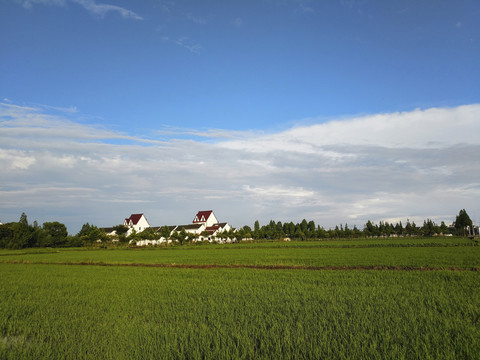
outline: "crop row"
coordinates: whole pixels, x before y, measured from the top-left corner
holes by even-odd
[[[396,246],[335,247],[315,246],[316,242],[311,242],[308,246],[304,246],[302,242],[297,242],[303,246],[294,247],[272,242],[267,247],[263,244],[252,244],[248,246],[237,244],[218,246],[196,246],[144,249],[113,249],[109,250],[95,249],[58,249],[35,251],[0,251],[0,263],[17,262],[42,263],[95,263],[118,264],[188,264],[211,265],[242,265],[265,266],[275,265],[317,267],[337,267],[342,266],[359,267],[384,266],[419,268],[423,267],[444,268],[476,269],[480,268],[480,246],[428,246],[424,245],[417,247],[408,246],[404,247]]]
[[[245,269],[217,269],[209,270],[115,267],[0,264],[0,358],[30,359],[35,358],[59,358],[120,359],[143,358],[368,358],[376,359],[429,358],[453,359],[477,357],[480,346],[480,299],[478,295],[480,279],[476,272],[412,272],[358,271],[314,272],[298,270],[268,271]]]

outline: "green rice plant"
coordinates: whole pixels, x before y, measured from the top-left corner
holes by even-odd
[[[353,358],[376,359],[475,359],[480,352],[480,278],[476,272],[430,271],[323,271],[235,269],[183,269],[167,268],[39,265],[29,264],[0,264],[0,358],[25,359],[40,358],[63,359],[139,359],[150,358],[173,359],[287,359],[310,358],[349,359]]]
[[[480,248],[468,239],[457,243],[447,238],[431,245],[422,239],[419,246],[414,246],[402,239],[399,243],[379,244],[382,239],[375,239],[373,244],[370,239],[362,241],[356,240],[352,242],[356,246],[345,246],[341,244],[350,242],[330,242],[328,247],[321,241],[314,242],[278,243],[240,244],[209,246],[196,246],[161,248],[117,249],[56,249],[38,251],[30,250],[25,251],[5,250],[0,252],[0,263],[17,262],[42,263],[83,263],[106,264],[143,264],[210,265],[229,266],[233,265],[250,266],[272,266],[276,265],[314,267],[369,267],[373,266],[419,268],[427,267],[440,268],[480,269]]]

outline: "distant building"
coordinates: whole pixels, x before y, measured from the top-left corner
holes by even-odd
[[[204,223],[192,223],[194,224],[178,225],[175,228],[175,229],[178,233],[179,232],[183,229],[185,229],[186,232],[199,235],[203,233],[206,229],[206,227]]]
[[[199,211],[195,216],[191,224],[167,226],[170,234],[171,235],[174,231],[181,232],[183,228],[188,233],[196,235],[195,239],[213,241],[220,233],[228,232],[234,229],[226,222],[219,223],[212,209],[204,211]],[[123,224],[124,226],[128,227],[128,231],[125,235],[129,235],[134,231],[140,233],[146,229],[150,228],[156,233],[161,233],[164,226],[151,226],[143,213],[131,214],[129,218],[125,218]],[[149,245],[157,245],[168,240],[162,237],[158,240],[138,240],[136,244],[140,246]],[[116,235],[114,228],[101,228],[109,235]],[[217,238],[218,241],[223,240]]]
[[[141,214],[131,214],[130,218],[125,218],[123,225],[124,225],[130,228],[127,234],[128,235],[134,230],[138,233],[150,227],[150,225],[143,213]]]
[[[206,211],[199,211],[195,217],[192,223],[197,224],[201,223],[205,224],[206,227],[210,227],[218,223],[218,221],[214,214],[212,210],[208,210]]]

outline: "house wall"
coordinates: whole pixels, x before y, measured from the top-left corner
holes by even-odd
[[[207,219],[206,223],[206,227],[208,227],[213,226],[213,225],[218,223],[218,221],[215,216],[213,212],[212,212],[208,219]]]
[[[185,228],[185,231],[188,233],[196,234],[200,235],[202,232],[206,230],[206,228],[205,223],[201,223],[199,227],[191,229]],[[182,230],[182,226],[178,226],[176,229],[178,233],[179,232]]]
[[[142,231],[150,227],[150,225],[144,215],[142,215],[138,221],[137,224],[133,224],[131,220],[129,220],[128,223],[126,219],[123,224],[129,227],[129,229],[126,235],[128,236],[135,230],[137,233]]]
[[[142,216],[139,220],[136,225],[133,225],[133,227],[137,233],[142,231],[150,227],[149,223],[148,222],[145,217],[145,216],[142,215]]]
[[[223,232],[227,232],[231,230],[232,229],[230,225],[228,223],[220,230]]]

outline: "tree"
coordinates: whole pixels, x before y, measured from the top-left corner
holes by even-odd
[[[258,239],[260,235],[260,227],[259,222],[257,219],[254,224],[254,228],[253,235],[255,239]]]
[[[304,241],[306,240],[306,236],[304,232],[299,228],[296,234],[296,235],[300,240]]]
[[[300,224],[300,231],[304,233],[305,235],[308,231],[308,224],[306,220],[307,219],[303,219],[301,223]]]
[[[327,237],[327,233],[325,229],[319,225],[318,224],[317,231],[317,237],[320,238],[325,238]]]
[[[26,214],[22,212],[19,222],[12,224],[13,229],[14,233],[13,242],[13,248],[21,248],[30,247],[34,245],[32,242],[33,238],[33,229],[29,226]]]
[[[465,210],[466,209],[461,209],[463,210],[460,210],[459,214],[456,218],[455,223],[455,228],[458,235],[462,235],[463,236],[468,235],[470,234],[466,232],[473,230],[473,225],[472,221],[469,216]]]
[[[344,236],[348,238],[351,237],[352,237],[352,232],[350,228],[349,229],[347,222],[345,225],[344,232]]]
[[[400,222],[396,224],[394,228],[396,235],[400,235],[399,236],[403,234],[403,226],[401,220]]]
[[[424,223],[422,229],[421,229],[424,236],[431,236],[436,234],[437,233],[436,229],[437,227],[434,222],[430,219],[426,219],[428,220],[424,220]]]
[[[9,224],[4,224],[0,225],[0,247],[3,248],[12,248],[12,245],[14,236],[13,223],[7,223]]]
[[[113,227],[114,231],[115,229],[116,234],[120,236],[121,235],[125,235],[128,231],[129,229],[130,228],[124,225],[118,225]]]
[[[245,233],[252,233],[252,229],[247,225],[246,225],[242,227],[244,228],[243,229]]]
[[[354,237],[361,237],[362,233],[357,227],[355,224],[352,231]]]
[[[294,237],[296,231],[295,230],[295,224],[292,222],[288,222],[290,223],[284,223],[283,228],[284,234],[290,237]]]
[[[276,225],[275,237],[279,239],[284,238],[285,236],[285,234],[283,230],[283,225],[279,220]]]
[[[447,225],[446,225],[444,221],[442,221],[440,226],[440,230],[443,235],[447,234],[448,232],[449,234],[449,229]]]
[[[179,234],[178,239],[181,245],[189,241],[189,238],[187,233],[184,227],[183,229],[183,226]]]
[[[364,233],[368,236],[373,236],[378,235],[378,227],[375,225],[369,220],[368,220],[364,227]]]
[[[138,234],[140,239],[145,240],[155,240],[157,239],[157,235],[155,232],[154,228],[150,227],[149,227],[147,228],[146,228]]]
[[[77,234],[78,239],[81,240],[82,243],[92,242],[90,239],[91,226],[88,222],[84,224],[80,230]]]
[[[170,236],[170,228],[166,225],[161,228],[160,233],[161,237],[165,237],[163,238],[168,239]]]
[[[88,222],[86,223],[85,223],[77,234],[77,236],[81,237],[84,236],[88,236],[90,232],[91,228],[91,226]]]
[[[413,235],[415,235],[417,232],[417,228],[415,222],[410,223],[409,219],[407,219],[407,223],[405,227],[405,233],[410,236]]]
[[[53,222],[44,222],[43,227],[44,236],[42,240],[43,246],[60,246],[65,244],[68,233],[65,225],[57,221]]]
[[[172,232],[172,233],[170,237],[173,241],[177,241],[180,242],[179,233],[176,229]]]

